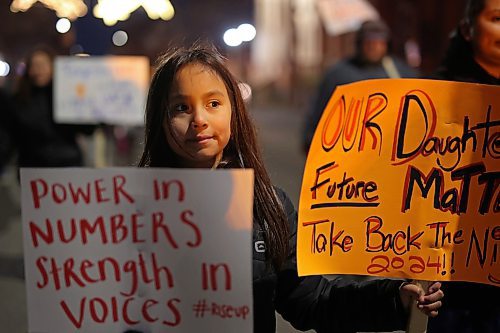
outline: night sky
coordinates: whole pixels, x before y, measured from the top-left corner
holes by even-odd
[[[153,58],[170,45],[179,43],[186,44],[198,39],[208,40],[220,47],[223,46],[222,35],[226,29],[237,26],[242,23],[253,23],[253,0],[171,0],[176,12],[175,17],[171,21],[153,20],[149,19],[145,11],[141,8],[134,12],[126,22],[119,22],[114,26],[108,27],[99,19],[92,16],[92,9],[97,0],[85,1],[90,10],[85,17],[77,19],[69,33],[62,35],[55,31],[55,24],[58,19],[53,11],[38,3],[24,13],[12,13],[9,8],[11,0],[0,0],[0,52],[8,60],[14,62],[25,55],[34,46],[38,44],[48,44],[61,53],[69,54],[69,50],[76,45],[80,45],[83,51],[92,55],[115,54],[143,54]],[[120,48],[113,46],[111,40],[113,32],[122,29],[129,34],[129,42],[124,46]]]

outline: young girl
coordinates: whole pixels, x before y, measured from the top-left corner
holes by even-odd
[[[253,262],[254,331],[260,333],[275,332],[275,310],[299,330],[315,329],[320,332],[386,331],[405,328],[406,312],[413,297],[417,298],[421,310],[429,316],[435,316],[441,304],[440,300],[443,296],[439,283],[434,283],[425,294],[415,285],[393,280],[377,280],[359,283],[338,279],[330,281],[321,276],[298,277],[296,267],[296,234],[297,214],[291,202],[285,193],[272,185],[258,148],[254,126],[247,113],[237,82],[224,65],[222,56],[214,49],[200,46],[194,46],[188,49],[173,50],[161,57],[151,83],[146,109],[145,145],[139,166],[147,167],[212,168],[253,168],[255,173],[254,217],[253,243],[260,241],[266,246],[254,249]]]

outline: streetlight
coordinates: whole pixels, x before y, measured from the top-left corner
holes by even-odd
[[[236,70],[243,80],[245,80],[247,75],[245,64],[248,60],[248,50],[243,43],[252,41],[256,35],[256,30],[254,26],[248,23],[244,23],[235,28],[230,28],[224,33],[223,37],[224,43],[232,48],[242,45],[242,47],[235,49],[233,53],[236,65],[234,69]],[[240,90],[245,101],[251,100],[252,92],[250,85],[242,82],[239,86]]]
[[[254,26],[247,23],[245,23],[238,26],[238,28],[231,28],[226,31],[223,36],[224,41],[228,46],[235,47],[240,45],[244,42],[248,42],[254,39],[256,35],[256,30]]]
[[[56,29],[59,33],[63,34],[68,32],[71,28],[71,21],[66,18],[61,18],[57,21],[56,25]]]
[[[0,77],[4,77],[8,75],[10,71],[10,66],[7,62],[0,60]]]
[[[125,31],[121,30],[119,30],[115,32],[112,37],[113,44],[120,47],[126,44],[128,40],[128,35]]]

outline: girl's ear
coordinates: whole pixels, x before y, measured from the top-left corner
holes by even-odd
[[[473,38],[474,34],[474,27],[469,23],[464,20],[462,21],[461,21],[459,26],[460,32],[466,41],[470,42]]]

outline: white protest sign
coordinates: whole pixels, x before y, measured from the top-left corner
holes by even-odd
[[[84,332],[89,333],[111,332],[119,333],[131,328],[147,333],[172,332],[253,332],[251,252],[253,191],[253,170],[208,170],[121,168],[93,169],[87,168],[21,169],[22,209],[29,332],[52,333]]]
[[[150,80],[150,68],[148,58],[143,56],[94,56],[86,57],[64,56],[55,59],[54,86],[54,109],[55,121],[59,123],[101,123],[127,125],[142,125],[144,121],[144,111],[147,92]]]
[[[323,23],[328,34],[334,36],[358,30],[362,23],[367,20],[374,20],[379,18],[379,15],[377,11],[369,1],[365,0],[317,0],[316,3],[319,15]]]

